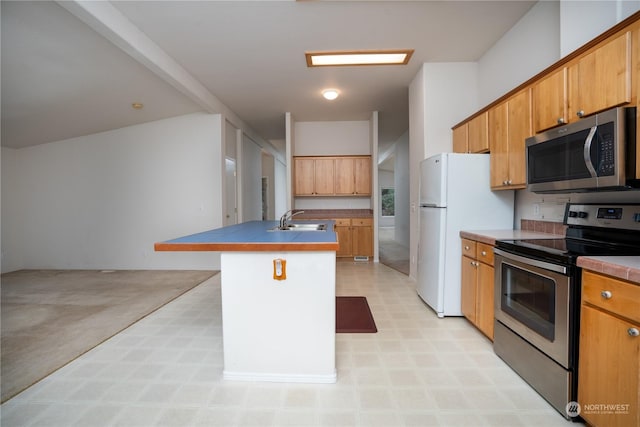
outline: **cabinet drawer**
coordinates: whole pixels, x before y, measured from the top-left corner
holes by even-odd
[[[629,319],[640,322],[640,286],[624,281],[592,273],[588,271],[583,271],[582,295],[583,301]]]
[[[462,239],[462,255],[464,255],[475,259],[476,257],[476,252],[477,242],[472,240],[466,239]]]
[[[494,266],[494,259],[493,246],[483,243],[477,242],[477,260],[489,265]]]
[[[373,222],[373,218],[352,218],[350,223],[354,226],[372,226]]]
[[[351,219],[335,219],[335,226],[350,226],[351,224]]]

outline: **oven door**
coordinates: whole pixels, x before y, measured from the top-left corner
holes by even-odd
[[[537,260],[495,249],[495,315],[496,319],[565,368],[570,368],[569,345],[569,321],[570,317],[569,303],[571,282],[566,267]]]

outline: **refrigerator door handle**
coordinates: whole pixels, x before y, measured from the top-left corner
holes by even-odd
[[[437,204],[433,203],[430,204],[424,203],[425,204],[421,204],[420,207],[432,207],[430,208],[436,207],[440,207]]]

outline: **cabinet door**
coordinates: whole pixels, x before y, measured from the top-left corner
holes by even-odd
[[[526,184],[525,147],[525,139],[532,136],[531,127],[531,113],[530,90],[526,89],[508,100],[508,120],[507,124],[508,134],[507,140],[508,148],[508,186],[511,188],[524,188]]]
[[[581,310],[580,354],[579,371],[578,400],[582,408],[581,416],[591,425],[613,427],[621,426],[634,427],[640,425],[639,399],[640,355],[640,337],[629,335],[629,328],[640,328],[640,326],[620,319],[586,305],[582,305]],[[589,410],[587,405],[601,405],[604,404],[629,405],[622,411],[627,413],[611,414],[604,410]]]
[[[547,77],[535,84],[532,89],[533,115],[533,123],[535,134],[564,123],[568,123],[567,110],[567,93],[566,89],[567,85],[567,68],[563,68],[551,74]]]
[[[469,121],[468,128],[468,150],[472,153],[481,153],[489,151],[488,126],[488,113],[485,112]]]
[[[352,234],[353,256],[373,256],[373,230],[371,225],[362,225],[355,223],[359,220],[352,220]]]
[[[355,182],[354,178],[355,172],[355,158],[335,158],[335,193],[338,195],[351,195],[355,193]]]
[[[461,310],[464,316],[471,322],[475,324],[476,322],[476,312],[477,300],[476,296],[477,292],[477,268],[475,259],[466,256],[462,256],[461,273]]]
[[[315,163],[314,159],[300,158],[294,158],[294,168],[295,186],[294,195],[314,195],[314,177],[315,171],[314,167]]]
[[[371,195],[371,157],[365,157],[363,158],[355,158],[355,195]]]
[[[629,31],[603,45],[581,59],[575,69],[577,75],[575,80],[576,84],[570,87],[571,106],[574,111],[570,112],[575,115],[587,115],[619,105],[631,102],[631,32]]]
[[[483,263],[478,263],[477,308],[477,317],[476,322],[479,329],[493,341],[494,332],[494,302],[495,298],[494,291],[494,267]]]
[[[326,159],[316,159],[315,162],[314,185],[315,195],[331,195],[335,194],[334,181],[334,158],[328,158]]]
[[[452,133],[453,145],[453,153],[468,153],[468,123],[465,124],[453,129]]]
[[[490,180],[492,189],[500,189],[507,185],[509,170],[509,157],[508,134],[508,106],[505,101],[489,110],[489,127],[490,149]]]
[[[350,223],[349,218],[344,220],[336,220],[336,224],[334,228],[338,238],[339,245],[339,249],[336,253],[336,257],[345,257],[352,256],[352,235]]]

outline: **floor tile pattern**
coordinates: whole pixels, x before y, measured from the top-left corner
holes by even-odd
[[[215,276],[64,367],[2,405],[0,409],[2,426],[339,426],[572,426],[495,355],[490,342],[463,318],[439,318],[416,296],[414,283],[405,275],[380,264],[341,262],[337,265],[337,295],[363,295],[367,297],[379,331],[375,334],[337,334],[337,384],[294,384],[222,381],[223,360],[221,316],[220,275]]]

